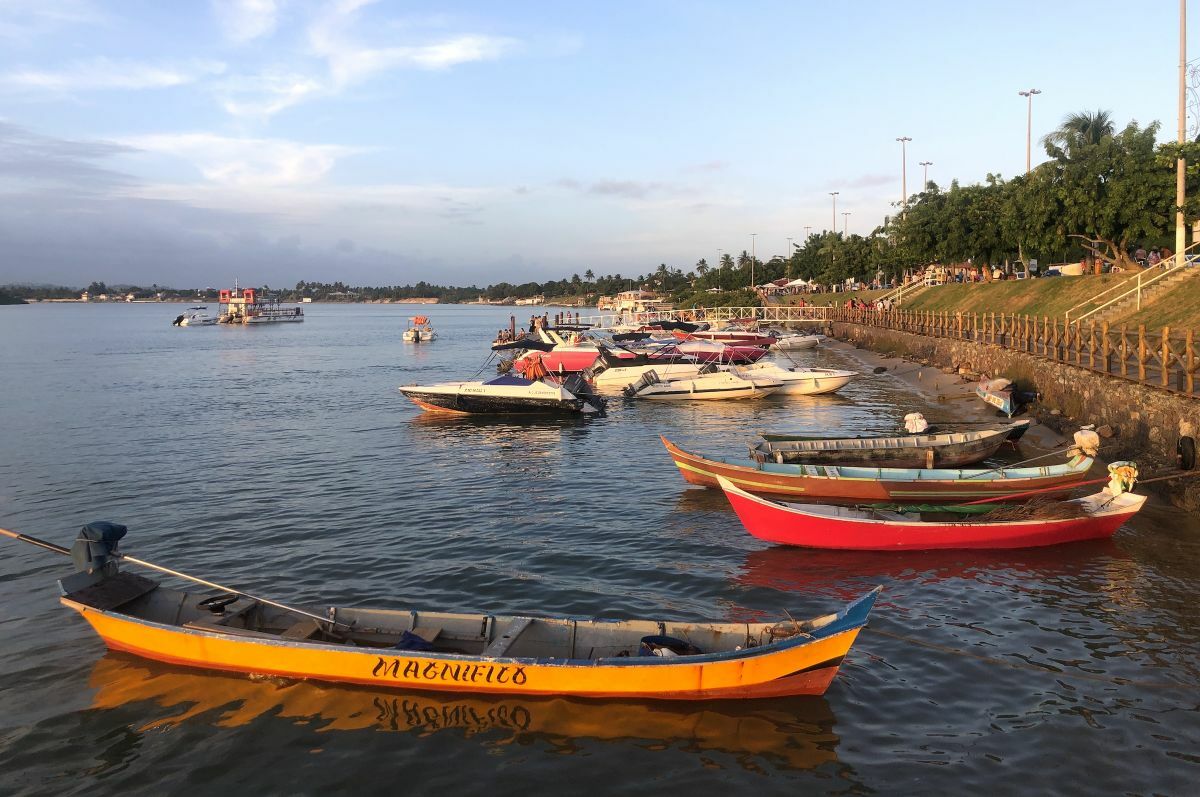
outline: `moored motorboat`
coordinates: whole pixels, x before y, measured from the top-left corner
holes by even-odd
[[[691,378],[662,380],[653,369],[623,391],[630,398],[662,400],[723,400],[760,398],[771,394],[780,389],[782,383],[768,377],[752,378],[732,370],[704,373]]]
[[[986,430],[956,433],[864,438],[837,438],[779,441],[764,440],[750,445],[750,455],[757,461],[773,461],[778,464],[791,463],[845,465],[872,465],[878,467],[911,468],[957,467],[981,461],[994,453],[1007,438],[1008,430]]]
[[[794,334],[788,334],[781,336],[771,344],[771,348],[776,351],[795,351],[811,349],[817,347],[822,337],[818,335]]]
[[[437,339],[437,333],[433,328],[427,316],[421,315],[411,317],[408,321],[409,325],[402,335],[402,339],[406,342],[429,342]]]
[[[105,523],[87,525],[71,552],[79,571],[61,580],[62,604],[81,613],[110,649],[189,667],[400,689],[500,694],[680,700],[761,698],[824,693],[868,617],[879,588],[829,614],[805,620],[784,619],[767,623],[573,619],[549,617],[345,608],[297,608],[234,590],[122,554],[117,549],[126,527]],[[209,596],[194,591],[167,587],[155,580],[118,569],[122,559],[226,591]],[[2,529],[3,534],[64,554],[68,549]]]
[[[784,464],[707,457],[683,449],[663,437],[662,442],[687,483],[717,488],[719,477],[752,494],[840,502],[909,502],[942,503],[1012,495],[1035,491],[1048,497],[1066,495],[1085,479],[1094,461],[1091,457],[1081,454],[1072,455],[1066,463],[1039,467],[976,469],[952,469],[894,468]]]
[[[217,318],[208,314],[206,306],[197,306],[191,308],[185,313],[181,314],[173,321],[173,325],[184,327],[213,326],[217,324]]]
[[[1082,498],[1050,505],[1047,516],[1021,506],[984,505],[948,507],[850,507],[831,505],[785,503],[751,495],[723,478],[717,479],[747,532],[769,542],[807,547],[852,550],[994,549],[1036,547],[1111,536],[1143,506],[1147,496],[1124,492],[1114,495],[1107,489]]]
[[[398,390],[421,408],[429,411],[474,414],[589,413],[603,413],[607,400],[593,394],[586,381],[577,375],[570,376],[560,382],[543,379],[530,380],[509,372],[487,381],[450,382],[420,386],[401,386]]]
[[[799,367],[801,366],[786,367],[775,362],[760,362],[740,367],[744,373],[755,377],[762,375],[777,380],[782,384],[779,393],[793,395],[816,395],[834,392],[849,383],[857,375],[854,371]]]
[[[622,390],[637,382],[652,370],[662,380],[693,378],[703,373],[717,370],[715,365],[699,363],[693,358],[682,355],[671,356],[658,353],[623,351],[619,354],[610,350],[606,346],[600,345],[598,360],[583,374],[597,389]]]

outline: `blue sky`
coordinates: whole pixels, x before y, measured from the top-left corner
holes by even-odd
[[[1104,107],[1120,122],[1161,120],[1163,139],[1174,136],[1178,30],[1176,2],[799,2],[437,2],[250,0],[187,2],[0,0],[0,280],[82,284],[94,280],[182,285],[340,280],[354,284],[457,283],[540,280],[583,272],[637,274],[751,248],[764,258],[786,251],[787,240],[832,225],[830,191],[839,191],[837,227],[867,234],[902,195],[899,136],[908,136],[908,192],[920,186],[922,160],[932,161],[930,180],[979,182],[991,171],[1009,177],[1024,170],[1026,105],[1016,91],[1034,87],[1034,161],[1044,158],[1036,139],[1069,112]]]

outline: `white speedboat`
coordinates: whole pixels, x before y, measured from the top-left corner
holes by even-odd
[[[603,413],[606,403],[605,399],[593,395],[585,380],[577,375],[569,376],[560,383],[547,380],[530,380],[509,372],[488,381],[449,382],[421,386],[415,385],[399,387],[400,391],[421,408],[431,411],[470,414]]]
[[[797,367],[786,367],[774,362],[765,362],[740,367],[738,370],[750,378],[770,378],[781,382],[780,393],[792,395],[815,395],[833,392],[843,387],[857,374],[853,371]]]
[[[737,369],[697,375],[695,378],[663,380],[653,371],[648,372],[639,381],[623,390],[627,397],[661,400],[708,400],[757,398],[769,395],[783,387],[781,382],[768,376],[750,378]]]
[[[217,319],[207,313],[207,307],[203,306],[191,307],[186,313],[181,314],[173,321],[173,325],[180,326],[208,326],[217,324]]]
[[[409,326],[402,335],[404,342],[429,342],[436,339],[437,334],[431,325],[428,318],[424,315],[420,315],[409,318]]]
[[[819,344],[821,336],[817,335],[790,334],[779,337],[771,346],[771,349],[777,351],[793,351],[804,350],[814,348]]]

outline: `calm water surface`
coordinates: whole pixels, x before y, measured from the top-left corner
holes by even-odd
[[[483,364],[491,335],[508,321],[505,308],[428,307],[441,336],[434,344],[404,345],[399,338],[412,306],[310,306],[303,326],[174,329],[175,304],[0,307],[0,524],[66,544],[85,521],[110,518],[130,525],[127,551],[295,603],[714,620],[822,612],[878,583],[886,588],[875,614],[826,697],[687,705],[473,697],[371,690],[193,672],[108,653],[77,615],[57,605],[55,580],[69,571],[68,561],[16,543],[3,542],[0,575],[0,794],[155,793],[520,793],[556,784],[564,791],[672,793],[684,789],[845,794],[955,791],[1196,794],[1200,766],[1200,527],[1179,512],[1153,505],[1110,542],[1022,552],[899,554],[816,552],[767,546],[744,533],[720,496],[684,484],[658,441],[660,432],[707,452],[737,452],[756,430],[784,429],[855,433],[890,429],[913,408],[944,418],[946,406],[925,406],[892,377],[863,377],[835,397],[747,402],[626,405],[617,400],[607,418],[518,422],[445,419],[422,413],[396,391],[398,384],[466,377]],[[797,357],[814,365],[856,367],[844,354],[820,350]]]

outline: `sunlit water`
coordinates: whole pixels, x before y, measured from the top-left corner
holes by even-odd
[[[683,403],[613,403],[608,417],[517,421],[440,418],[421,412],[395,390],[398,384],[467,377],[483,365],[491,337],[509,318],[505,308],[426,307],[442,337],[432,344],[403,344],[400,336],[412,306],[310,306],[302,326],[174,329],[175,305],[0,307],[0,524],[67,544],[82,522],[105,518],[129,524],[128,552],[288,601],[364,606],[692,619],[750,618],[822,612],[878,583],[886,589],[874,616],[826,697],[696,705],[501,698],[371,690],[193,672],[108,653],[79,617],[57,605],[54,580],[70,570],[66,560],[13,542],[0,546],[0,792],[67,794],[105,792],[253,794],[344,791],[403,793],[653,792],[726,788],[795,793],[1070,792],[1195,793],[1200,777],[1200,616],[1192,597],[1200,581],[1200,528],[1174,510],[1152,506],[1113,540],[1025,552],[898,554],[817,552],[768,546],[746,535],[719,495],[685,485],[657,440],[660,432],[702,451],[738,455],[755,431],[786,429],[852,433],[889,430],[912,408],[945,418],[947,406],[926,405],[890,376],[863,376],[834,397]],[[837,351],[795,354],[805,364],[857,367]]]

